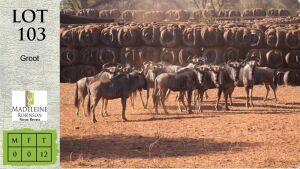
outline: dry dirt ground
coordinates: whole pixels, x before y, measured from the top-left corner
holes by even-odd
[[[108,109],[110,116],[103,118],[99,115],[100,106],[97,107],[97,124],[92,124],[90,119],[82,115],[76,116],[73,104],[74,90],[74,84],[61,84],[61,167],[300,167],[300,87],[288,87],[280,86],[277,93],[279,100],[276,104],[273,100],[263,101],[265,90],[264,86],[256,86],[254,92],[256,108],[245,108],[245,93],[243,88],[237,88],[234,93],[233,105],[230,111],[213,111],[216,95],[216,89],[208,92],[209,98],[204,103],[204,113],[187,114],[187,111],[178,112],[175,102],[175,93],[171,94],[166,103],[171,114],[165,116],[159,108],[160,114],[153,114],[152,102],[149,109],[144,109],[138,97],[134,110],[131,106],[129,100],[126,114],[129,122],[121,122],[121,105],[120,100],[109,101]],[[272,93],[269,98],[274,98]]]

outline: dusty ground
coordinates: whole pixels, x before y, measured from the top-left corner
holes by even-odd
[[[97,106],[97,124],[92,124],[90,119],[80,114],[80,118],[76,116],[73,104],[74,84],[61,84],[61,166],[66,167],[293,167],[300,166],[300,87],[279,87],[278,94],[279,100],[276,104],[274,100],[262,101],[265,91],[263,86],[255,87],[254,93],[256,108],[244,109],[244,88],[235,89],[233,104],[230,111],[213,111],[213,105],[216,94],[215,90],[208,91],[209,98],[204,104],[204,112],[190,115],[185,112],[179,113],[175,105],[174,92],[166,103],[170,110],[170,115],[164,115],[160,109],[161,114],[154,114],[152,109],[143,109],[139,98],[134,110],[129,103],[126,115],[130,122],[121,122],[120,112],[121,108],[120,100],[110,101],[108,109],[110,116],[103,118],[98,113],[101,107]]]

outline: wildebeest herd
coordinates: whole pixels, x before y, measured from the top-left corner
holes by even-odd
[[[82,22],[74,24],[62,25],[60,30],[61,34],[61,82],[76,82],[75,103],[78,115],[80,104],[85,115],[93,114],[93,122],[96,122],[95,109],[98,103],[102,98],[102,107],[101,112],[102,116],[107,115],[107,104],[110,99],[121,98],[122,106],[122,120],[127,121],[125,115],[126,101],[130,96],[133,107],[136,93],[139,93],[143,105],[146,109],[151,95],[153,102],[153,107],[157,113],[160,105],[166,114],[168,112],[165,102],[171,92],[178,92],[176,98],[178,108],[181,112],[181,103],[190,114],[193,110],[202,111],[201,105],[207,90],[212,89],[217,89],[217,97],[215,109],[221,110],[220,101],[223,92],[225,103],[225,109],[229,111],[228,98],[231,106],[235,87],[245,87],[246,107],[253,106],[253,86],[261,84],[267,89],[265,99],[267,99],[271,88],[277,101],[276,90],[279,84],[300,85],[300,62],[299,58],[300,50],[300,17],[288,18],[261,18],[257,22],[253,20],[222,20],[211,23],[135,23],[104,23],[101,19],[92,20],[100,22],[81,26]],[[150,17],[159,13],[155,12],[142,15]],[[92,14],[97,14],[97,10],[85,11]],[[146,90],[146,100],[142,95],[142,90]],[[84,106],[86,96],[88,96],[88,105]],[[72,16],[74,20],[84,18]],[[166,12],[172,16],[172,12]]]
[[[153,104],[156,113],[158,113],[158,106],[161,105],[167,115],[168,113],[165,102],[170,92],[178,92],[176,98],[179,111],[182,111],[180,107],[180,101],[188,112],[193,114],[192,105],[192,100],[194,100],[195,107],[198,111],[202,112],[201,106],[205,92],[210,89],[218,89],[215,109],[220,110],[220,100],[223,92],[225,103],[225,110],[229,110],[228,101],[228,97],[230,100],[230,105],[232,105],[232,97],[235,87],[244,87],[246,95],[246,107],[254,106],[252,93],[255,85],[264,84],[267,91],[265,99],[268,98],[270,87],[274,93],[275,100],[277,100],[276,92],[279,73],[274,69],[267,67],[257,67],[257,60],[253,59],[236,61],[231,61],[218,65],[206,64],[206,61],[197,57],[187,59],[191,62],[185,67],[162,62],[155,63],[150,61],[144,62],[142,68],[138,70],[129,65],[113,64],[110,63],[103,65],[103,70],[95,76],[87,77],[80,79],[76,84],[75,96],[74,103],[77,108],[77,114],[78,116],[80,104],[86,117],[92,112],[92,121],[97,122],[95,115],[95,110],[100,99],[102,99],[102,107],[101,112],[102,116],[107,115],[107,100],[120,98],[122,105],[122,120],[127,121],[125,114],[127,98],[131,97],[132,104],[134,104],[135,93],[139,91],[144,108],[147,108],[150,94],[150,89],[153,88],[152,96]],[[146,102],[144,100],[142,94],[142,90],[147,90]],[[87,105],[85,110],[84,104],[86,96],[88,97]],[[187,101],[187,106],[185,103],[185,98]]]

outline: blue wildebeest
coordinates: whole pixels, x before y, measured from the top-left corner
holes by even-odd
[[[205,94],[208,89],[213,89],[217,87],[214,82],[212,78],[213,77],[213,73],[214,72],[210,71],[210,67],[207,65],[201,65],[203,66],[199,66],[195,67],[196,71],[198,71],[198,77],[200,86],[199,87],[196,91],[196,95],[198,102],[198,110],[201,111],[202,111],[201,107],[203,99],[204,92]]]
[[[199,81],[197,78],[197,72],[193,70],[187,69],[184,70],[179,72],[171,73],[163,73],[157,76],[155,80],[155,82],[153,96],[154,101],[155,105],[155,111],[158,112],[158,102],[160,101],[166,114],[168,114],[165,104],[165,100],[166,94],[168,90],[181,92],[180,93],[180,95],[183,96],[185,91],[186,93],[187,91],[188,108],[187,109],[189,113],[192,113],[191,104],[191,99],[193,90],[199,86]],[[183,97],[181,97],[176,98],[179,99]]]
[[[97,121],[95,117],[95,109],[98,103],[101,98],[104,98],[108,100],[114,99],[121,98],[122,108],[122,117],[123,121],[127,120],[125,116],[126,105],[126,101],[127,99],[134,91],[139,90],[146,89],[147,87],[147,82],[144,75],[140,72],[135,71],[128,74],[121,74],[114,77],[110,79],[103,81],[97,81],[93,83],[89,86],[88,93],[88,97],[89,95],[87,110],[87,111],[89,115],[92,110],[93,115],[92,120],[95,124]]]
[[[237,78],[238,80],[238,73],[240,69],[240,64],[237,63],[239,62],[233,62],[229,61],[227,64],[219,65],[212,65],[211,64],[210,69],[212,72],[212,80],[217,88],[218,88],[217,101],[215,106],[216,110],[219,110],[219,103],[221,96],[222,92],[224,94],[225,104],[225,110],[229,110],[228,105],[228,96],[230,99],[232,105],[232,94],[234,90],[235,86],[235,82]]]
[[[148,104],[149,96],[151,87],[152,88],[154,88],[154,82],[156,77],[162,73],[173,73],[177,71],[182,67],[177,65],[173,65],[163,62],[154,63],[150,61],[146,62],[144,62],[143,67],[143,72],[147,80],[147,91],[146,102],[147,103],[143,104],[144,108],[147,108]],[[153,104],[154,106],[154,103]]]
[[[235,84],[238,86],[243,87],[241,86],[245,87],[246,95],[246,105],[247,109],[249,106],[249,102],[250,102],[252,107],[254,107],[253,100],[253,89],[254,85],[263,84],[264,84],[267,90],[265,101],[268,97],[268,94],[270,89],[270,85],[274,93],[275,99],[277,101],[276,91],[277,87],[277,71],[273,69],[266,67],[257,67],[256,62],[257,64],[257,60],[250,60],[240,69],[239,74],[239,78],[235,80]]]
[[[85,77],[77,81],[75,87],[74,104],[77,109],[77,110],[76,114],[79,115],[79,105],[81,104],[83,111],[84,115],[87,116],[84,106],[85,98],[87,96],[88,92],[88,86],[96,81],[100,80],[104,80],[109,79],[115,76],[121,72],[122,72],[122,65],[118,64],[116,65],[118,66],[114,66],[106,64],[102,66],[103,70],[101,72],[94,76],[89,77]],[[102,104],[107,105],[107,101],[106,100],[104,104],[104,99]],[[103,117],[103,107],[102,105],[102,109],[101,113]],[[107,115],[106,109],[105,112]]]
[[[207,61],[206,58],[201,58],[197,56],[192,56],[194,57],[189,56],[187,60],[188,60],[189,64],[186,66],[178,69],[176,72],[179,72],[188,69],[193,70],[198,70],[197,74],[199,74],[198,78],[203,78],[201,77],[203,72],[196,68],[201,66],[201,68],[200,69],[205,67],[205,65],[204,65],[206,62]],[[199,97],[198,93],[199,89],[196,89],[194,92],[194,104],[196,107],[197,103],[197,99],[199,99]],[[176,98],[179,98],[176,100],[181,100],[186,110],[188,110],[187,109],[184,102],[184,95],[177,94]],[[206,99],[208,98],[207,92],[206,90],[204,91]],[[178,107],[181,112],[180,103],[181,102],[178,102]]]

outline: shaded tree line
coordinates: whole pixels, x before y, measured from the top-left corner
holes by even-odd
[[[247,8],[263,8],[267,9],[272,8],[286,8],[294,12],[300,8],[300,4],[299,4],[298,0],[62,0],[61,3],[62,8],[80,9],[85,8],[96,8],[103,9],[107,7],[122,9],[147,9],[151,8],[153,10],[166,9],[166,6],[170,8],[179,9],[205,9],[209,8],[214,10],[218,13],[220,11],[224,8],[238,8],[241,10]],[[163,7],[159,6],[163,5]]]

